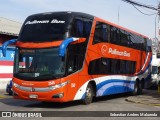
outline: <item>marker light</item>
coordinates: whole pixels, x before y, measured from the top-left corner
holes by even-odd
[[[67,82],[64,82],[60,84],[58,84],[54,86],[50,86],[50,89],[54,90],[59,88],[63,87],[69,83],[69,81],[65,81]]]

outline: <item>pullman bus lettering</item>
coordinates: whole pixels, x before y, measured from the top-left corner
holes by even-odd
[[[30,24],[34,24],[45,23],[49,23],[49,20],[45,20],[39,21],[36,20],[32,21],[27,21],[25,25]]]
[[[126,51],[121,52],[116,49],[109,48],[109,53],[112,54],[122,56],[130,57],[130,53],[129,53]]]

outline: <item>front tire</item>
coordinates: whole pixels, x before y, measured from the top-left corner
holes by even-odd
[[[93,88],[91,84],[88,84],[87,89],[86,87],[85,97],[82,101],[82,103],[86,105],[92,103],[93,97]]]

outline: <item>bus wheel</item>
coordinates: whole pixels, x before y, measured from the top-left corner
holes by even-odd
[[[134,85],[134,89],[132,93],[132,95],[136,96],[137,94],[138,96],[139,90],[139,86],[137,80]]]
[[[86,87],[85,97],[82,101],[82,103],[86,105],[92,103],[93,97],[93,88],[91,84],[88,84],[87,89]]]
[[[139,82],[138,91],[138,95],[142,94],[143,90],[143,85],[142,81]]]

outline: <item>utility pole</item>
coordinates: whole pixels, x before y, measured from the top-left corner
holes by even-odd
[[[160,21],[159,23],[160,15],[160,2],[159,0],[158,9],[158,51],[156,52],[160,53]]]

